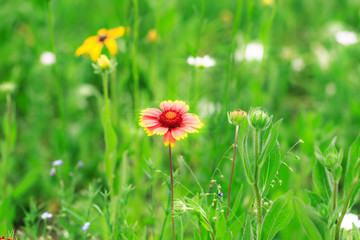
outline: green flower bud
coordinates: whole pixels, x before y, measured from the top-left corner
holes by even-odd
[[[251,108],[249,112],[249,116],[248,119],[249,123],[254,129],[263,130],[267,129],[271,123],[272,117],[268,117],[270,116],[265,112],[263,111],[258,107],[256,108]]]
[[[99,58],[97,63],[100,68],[104,70],[106,70],[110,69],[111,63],[107,56],[105,55],[101,55]]]
[[[247,113],[245,111],[238,109],[238,110],[230,112],[227,113],[229,123],[235,125],[240,125],[243,118],[247,116]]]

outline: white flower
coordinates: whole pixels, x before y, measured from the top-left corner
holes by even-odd
[[[63,164],[63,160],[59,159],[60,160],[57,160],[53,162],[53,166],[58,166],[62,164]]]
[[[46,51],[48,52],[43,52],[40,57],[40,62],[44,65],[52,65],[54,64],[56,60],[56,55],[55,57],[54,53],[50,52]]]
[[[86,222],[82,227],[82,231],[87,231],[85,230],[89,229],[90,225],[90,222]]]
[[[13,92],[14,91],[16,86],[15,85],[14,83],[10,82],[5,82],[1,84],[0,85],[0,92],[9,93]]]
[[[343,220],[341,224],[341,228],[348,230],[351,230],[353,226],[351,225],[353,224],[357,227],[359,228],[360,226],[360,222],[357,215],[349,213],[345,215]]]
[[[192,56],[188,57],[187,62],[190,65],[197,67],[202,67],[207,68],[215,66],[216,64],[215,60],[211,58],[207,55],[203,56],[205,57],[194,57]]]
[[[303,70],[305,66],[304,61],[301,57],[296,57],[298,58],[294,58],[291,62],[291,66],[294,71],[299,72]]]
[[[262,60],[264,52],[264,47],[263,45],[259,43],[254,42],[248,44],[245,49],[245,59],[249,61],[254,61],[252,60],[260,61]]]
[[[324,46],[319,43],[313,43],[311,46],[311,48],[317,59],[321,69],[323,70],[327,70],[329,68],[330,64],[331,57],[329,52],[328,51]]]
[[[52,167],[50,171],[50,175],[51,177],[55,176],[56,170],[54,167],[53,168]]]
[[[53,215],[50,213],[46,212],[42,214],[41,217],[43,220],[52,218]]]
[[[348,31],[338,31],[337,33],[336,31],[335,37],[336,41],[341,44],[347,46],[345,45],[349,45],[357,43],[358,41],[356,33]]]

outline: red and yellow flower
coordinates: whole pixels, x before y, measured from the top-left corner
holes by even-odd
[[[109,51],[111,55],[116,55],[118,51],[117,43],[116,43],[115,39],[116,39],[123,36],[127,30],[128,32],[129,30],[128,26],[127,28],[120,26],[115,28],[107,30],[108,29],[103,28],[98,31],[96,36],[92,36],[86,39],[82,45],[76,50],[75,55],[79,56],[83,54],[89,54],[92,60],[92,61],[96,62],[98,59],[101,53],[104,44]]]
[[[148,135],[149,136],[156,134],[159,135],[164,135],[164,142],[165,146],[169,146],[174,147],[176,141],[187,137],[187,133],[192,133],[199,132],[196,130],[204,125],[200,121],[197,115],[191,113],[187,113],[190,107],[182,101],[165,101],[160,104],[160,109],[154,108],[148,108],[142,111],[141,113],[139,125],[144,128]]]

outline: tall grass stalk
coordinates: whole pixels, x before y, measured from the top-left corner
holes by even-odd
[[[137,55],[138,39],[139,19],[138,0],[133,0],[134,18],[133,33],[132,54],[132,67],[133,87],[133,104],[134,112],[137,112],[137,110],[139,106],[139,102],[140,96],[139,97],[140,92],[139,87],[139,78],[137,62]],[[138,126],[137,121],[135,121],[135,127],[138,128]],[[137,118],[136,114],[134,114],[136,120],[138,119]]]
[[[232,82],[234,69],[235,59],[234,48],[235,50],[235,40],[236,34],[240,24],[243,1],[244,0],[237,0],[237,5],[235,19],[232,30],[232,32],[229,47],[228,45],[227,60],[225,66],[225,80],[223,94],[222,98],[223,100],[223,104],[226,110],[228,108],[229,100],[229,96],[233,95],[227,91],[229,91],[229,84]]]
[[[61,123],[60,146],[63,153],[64,154],[66,150],[66,118],[65,109],[64,105],[65,105],[64,99],[63,86],[61,79],[60,74],[58,63],[58,58],[56,50],[55,41],[53,22],[51,7],[50,2],[51,4],[51,0],[47,0],[48,24],[49,30],[49,34],[52,50],[52,51],[56,57],[56,60],[54,66],[55,75],[56,81],[56,85],[58,100],[58,108],[59,114],[61,118]]]

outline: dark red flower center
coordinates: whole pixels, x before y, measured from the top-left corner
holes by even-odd
[[[172,129],[180,126],[182,119],[181,115],[177,112],[175,111],[169,110],[162,113],[159,118],[160,122],[161,125],[170,129]]]
[[[103,36],[99,36],[99,40],[100,42],[104,42],[107,37],[106,35],[101,35]]]

